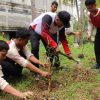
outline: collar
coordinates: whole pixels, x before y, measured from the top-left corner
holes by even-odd
[[[20,51],[19,47],[18,49],[17,47],[14,40],[12,39],[11,38],[11,42],[18,51]]]

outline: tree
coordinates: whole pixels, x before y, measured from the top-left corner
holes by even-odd
[[[35,0],[31,0],[31,4],[32,16],[32,21],[36,16],[36,11],[35,4]]]

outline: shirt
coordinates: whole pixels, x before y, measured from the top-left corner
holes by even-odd
[[[30,25],[35,32],[40,35],[41,35],[41,36],[43,39],[47,44],[48,45],[53,48],[56,48],[57,47],[57,43],[52,39],[51,35],[53,34],[57,34],[57,31],[59,33],[59,37],[58,37],[62,44],[65,52],[66,54],[70,54],[70,49],[69,48],[67,38],[66,40],[65,30],[64,26],[60,27],[60,28],[56,25],[54,21],[56,16],[56,13],[48,12],[45,13],[40,15],[40,16],[33,20],[33,21]]]
[[[25,55],[27,59],[26,59],[20,55],[18,51],[19,51],[21,50],[17,48],[15,43],[14,40],[11,40],[9,43],[9,49],[7,55],[7,57],[11,59],[23,67],[27,67],[26,66],[28,63],[28,59],[32,56],[34,55],[29,51],[29,50],[27,46],[27,45],[22,49],[24,50],[22,50]]]
[[[88,32],[89,36],[92,32],[94,27],[99,28],[100,28],[100,9],[98,9],[98,11],[96,15],[94,15],[90,13],[88,13],[89,17],[88,30]]]

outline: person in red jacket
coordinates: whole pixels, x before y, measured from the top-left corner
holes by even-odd
[[[60,41],[63,47],[66,54],[67,55],[70,57],[71,55],[70,48],[69,50],[68,42],[66,38],[65,32],[65,28],[69,28],[70,26],[70,17],[71,17],[69,13],[66,11],[61,11],[57,13],[47,12],[42,14],[35,19],[33,21],[30,25],[29,29],[32,35],[31,36],[31,40],[30,38],[31,42],[32,52],[37,59],[39,59],[39,43],[41,39],[46,49],[46,53],[48,57],[49,56],[52,66],[57,67],[57,69],[60,65],[59,59],[57,59],[53,64],[53,60],[57,53],[53,53],[59,51],[58,44],[59,40]],[[56,39],[54,35],[56,35],[57,38]],[[35,66],[39,67],[39,66],[35,64]]]
[[[85,0],[85,4],[87,9],[89,12],[89,19],[88,28],[88,32],[87,39],[89,40],[91,36],[92,31],[93,33],[93,29],[95,26],[96,30],[96,34],[95,37],[94,48],[96,59],[96,64],[95,68],[98,69],[100,69],[100,8],[99,10],[96,6],[96,0]]]

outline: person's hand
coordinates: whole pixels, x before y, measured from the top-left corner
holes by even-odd
[[[45,68],[46,68],[46,65],[44,63],[40,63],[39,65]]]
[[[50,65],[46,63],[44,64],[45,63],[41,63],[40,65],[45,68],[48,68]]]
[[[86,41],[91,41],[91,35],[89,33],[86,38],[88,40]]]
[[[21,93],[20,97],[22,100],[26,100],[30,98],[32,95],[33,97],[33,93],[34,92],[29,91]]]
[[[50,79],[51,78],[51,74],[47,72],[43,71],[41,74],[42,76],[47,78]]]
[[[60,51],[58,47],[56,49],[55,47],[55,51],[54,49],[55,54],[58,54]]]
[[[49,68],[51,65],[47,63],[43,64],[45,65],[45,68]]]
[[[73,55],[69,54],[67,56],[69,60],[70,58],[70,60],[74,58],[71,56]]]
[[[76,37],[80,37],[81,36],[81,32],[76,32],[74,33]]]

